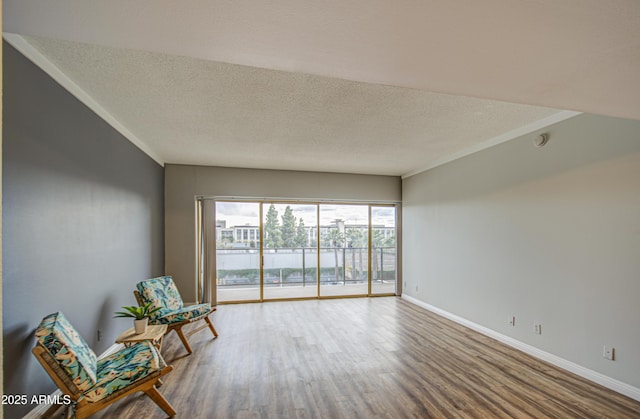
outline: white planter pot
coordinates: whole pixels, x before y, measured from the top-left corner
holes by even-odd
[[[137,334],[141,334],[146,332],[146,330],[148,322],[148,318],[143,318],[145,319],[138,320],[134,320],[134,325],[135,333]]]

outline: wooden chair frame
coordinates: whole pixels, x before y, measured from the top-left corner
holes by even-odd
[[[216,307],[212,307],[210,311],[203,315],[180,322],[172,324],[167,324],[168,327],[165,335],[174,330],[178,335],[188,353],[192,355],[193,351],[187,339],[187,337],[192,335],[207,327],[209,328],[215,338],[218,337],[218,333],[212,323],[208,316],[218,309]],[[206,324],[199,327],[185,334],[182,328],[186,325],[200,320],[204,320]],[[137,302],[140,306],[144,306],[145,304],[138,290],[134,290],[133,292]]]
[[[41,344],[37,343],[32,352],[63,394],[69,395],[71,399],[75,404],[75,418],[79,419],[83,419],[95,413],[122,398],[136,392],[141,391],[151,398],[168,416],[173,417],[177,414],[172,406],[157,389],[162,383],[160,378],[173,370],[172,366],[168,365],[133,384],[117,391],[105,398],[96,402],[91,402],[84,398],[81,399],[82,394],[75,385],[70,378],[51,355]],[[69,410],[67,415],[71,418],[71,410]],[[50,408],[48,414],[52,413]],[[73,407],[69,405],[69,409]]]

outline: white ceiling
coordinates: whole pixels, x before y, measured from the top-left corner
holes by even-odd
[[[371,0],[303,2],[298,0],[250,1],[187,1],[155,0],[92,2],[77,0],[3,0],[3,30],[25,37],[7,36],[30,52],[30,58],[59,76],[64,86],[84,97],[126,135],[159,161],[173,163],[403,175],[409,174],[566,117],[560,109],[640,119],[640,2],[633,0],[513,0],[459,1]]]

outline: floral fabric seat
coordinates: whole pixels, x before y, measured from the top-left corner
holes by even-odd
[[[166,366],[165,362],[159,355],[155,347],[147,340],[123,349],[98,361],[97,366],[97,377],[96,384],[82,395],[92,402],[95,402],[104,398],[123,388],[130,386],[143,379],[152,373],[160,370]]]
[[[172,324],[172,323],[188,321],[192,319],[197,319],[212,312],[210,304],[198,304],[196,305],[187,306],[176,310],[166,309],[162,309],[156,312],[151,321],[152,324]]]
[[[46,348],[50,354],[69,377],[79,393],[93,388],[97,381],[97,358],[94,352],[72,326],[61,312],[57,312],[44,317],[37,329],[35,335],[39,344]]]
[[[192,353],[192,349],[182,329],[187,324],[200,320],[204,320],[215,338],[218,334],[208,316],[217,309],[209,304],[200,304],[185,306],[178,290],[171,276],[163,276],[139,282],[136,286],[134,293],[139,305],[143,306],[149,303],[154,307],[161,308],[149,318],[149,324],[164,324],[168,325],[167,334],[173,330],[177,333],[186,349],[190,353]],[[199,332],[200,328],[191,333]]]
[[[73,407],[77,418],[89,416],[124,396],[139,391],[145,392],[170,416],[175,415],[175,410],[155,388],[161,376],[171,371],[172,367],[167,365],[151,342],[145,341],[118,351],[111,355],[99,360],[93,351],[68,321],[61,311],[44,317],[35,332],[37,343],[32,351],[59,388],[73,400]]]

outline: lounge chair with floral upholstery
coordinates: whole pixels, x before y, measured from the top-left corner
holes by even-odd
[[[160,384],[160,377],[171,371],[173,367],[166,364],[153,345],[147,340],[122,349],[102,359],[98,359],[93,351],[68,321],[61,311],[45,316],[36,330],[36,344],[32,352],[58,387],[71,400],[69,415],[81,419],[87,417],[129,394],[141,391],[148,395],[169,417],[175,416],[176,412],[169,402],[158,392],[156,385]]]
[[[161,308],[153,314],[149,320],[149,324],[165,324],[168,326],[167,333],[175,330],[189,354],[193,352],[189,343],[187,337],[207,327],[211,330],[214,338],[218,336],[217,332],[208,316],[217,309],[208,303],[185,306],[178,290],[171,276],[163,276],[139,282],[134,290],[134,294],[139,305],[143,306],[150,302],[153,307]],[[191,331],[186,336],[182,329],[186,325],[203,319],[207,324]]]

